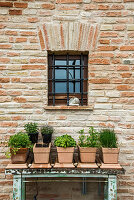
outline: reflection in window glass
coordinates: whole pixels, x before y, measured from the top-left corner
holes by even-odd
[[[73,70],[69,70],[69,79],[74,79],[74,74]]]
[[[73,83],[75,82],[70,82],[69,85],[69,92],[72,93],[80,93],[80,82],[77,82]],[[75,86],[75,91],[74,89]]]
[[[67,92],[66,83],[62,82],[56,82],[55,85],[55,93],[66,93]]]
[[[66,60],[55,60],[55,65],[60,65],[58,66],[66,65],[67,64]]]
[[[55,79],[66,79],[66,70],[62,69],[56,69],[55,72]]]
[[[80,79],[80,70],[78,69],[70,69],[69,72],[69,79]],[[75,78],[74,76],[75,74]]]
[[[80,65],[80,60],[70,60],[69,63],[69,65]]]

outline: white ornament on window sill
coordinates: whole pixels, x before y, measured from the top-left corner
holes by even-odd
[[[76,106],[74,105],[79,106],[80,101],[79,100],[77,97],[73,97],[75,98],[71,98],[69,101],[69,106]]]

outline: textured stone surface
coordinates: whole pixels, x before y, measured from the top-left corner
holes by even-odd
[[[134,123],[134,51],[134,20],[133,16],[134,0],[44,0],[29,0],[25,1],[1,0],[0,3],[0,192],[0,199],[12,199],[12,177],[5,177],[4,170],[9,161],[5,157],[5,151],[8,149],[4,145],[9,136],[24,130],[24,124],[28,122],[38,122],[39,127],[47,123],[53,126],[55,130],[53,137],[53,141],[56,136],[67,133],[71,135],[77,140],[79,130],[85,128],[87,131],[90,126],[94,126],[98,131],[102,128],[114,128],[117,134],[120,150],[119,160],[121,165],[125,168],[127,174],[118,176],[118,200],[132,200],[134,195],[134,172],[133,168],[134,150],[134,139],[133,135]],[[88,107],[80,109],[68,109],[65,107],[59,107],[55,109],[47,107],[47,90],[48,86],[47,81],[48,64],[47,59],[47,50],[56,51],[84,51],[89,52],[88,69]],[[93,193],[91,193],[91,199],[93,199]],[[50,198],[45,196],[40,198]]]

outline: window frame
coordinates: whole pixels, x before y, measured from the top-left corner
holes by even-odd
[[[87,106],[88,102],[88,54],[80,53],[74,54],[70,53],[62,54],[55,53],[52,53],[48,54],[48,105],[51,106],[64,105],[69,106],[69,102],[70,98],[75,97],[79,98],[80,102],[80,106]],[[59,67],[61,71],[61,67],[66,70],[66,79],[60,80],[60,81],[55,78],[55,72],[57,67]],[[55,83],[58,82],[65,82],[66,84],[66,93],[56,93],[56,87],[55,89],[56,84]],[[71,59],[74,60],[80,60],[80,64],[70,65],[69,66],[69,62]],[[55,62],[57,60],[64,60],[66,61],[66,65],[56,65]],[[69,78],[69,71],[70,69],[74,70],[74,78],[72,79]],[[80,92],[75,92],[75,89],[74,89],[77,82],[80,84]],[[76,79],[75,74],[75,72],[78,68],[80,72],[80,78],[78,79]],[[69,83],[70,83],[73,82],[73,92],[72,94],[69,90]],[[61,103],[57,103],[58,101],[60,102],[61,100]],[[66,100],[66,104],[65,102]]]

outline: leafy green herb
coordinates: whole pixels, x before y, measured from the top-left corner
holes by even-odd
[[[85,133],[84,130],[85,129],[83,129],[79,131],[80,135],[78,141],[79,146],[82,147],[99,147],[99,139],[98,132],[92,127],[90,127],[88,133]]]
[[[60,147],[65,147],[63,148],[70,147],[75,147],[76,145],[76,141],[70,136],[66,134],[67,135],[63,135],[56,138],[54,142],[55,146]]]
[[[37,134],[38,132],[38,127],[37,123],[31,123],[33,122],[25,124],[24,128],[26,132],[26,133],[31,134]]]
[[[43,126],[41,129],[41,133],[42,135],[47,134],[52,134],[54,130],[53,131],[53,127],[46,125],[47,126]]]
[[[12,136],[10,136],[8,143],[8,147],[12,148],[12,153],[15,154],[16,154],[17,151],[21,148],[32,148],[31,142],[28,135],[26,133],[20,132]],[[7,158],[11,157],[11,152],[9,151],[6,152],[6,157],[9,157]]]
[[[109,148],[117,148],[117,138],[115,133],[114,130],[108,129],[104,129],[100,131],[100,142],[102,147]]]

